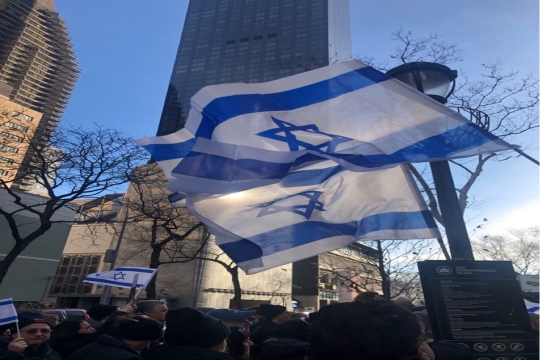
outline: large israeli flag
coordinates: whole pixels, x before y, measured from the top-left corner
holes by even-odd
[[[209,228],[216,237],[216,242],[227,255],[249,274],[296,261],[346,246],[354,241],[389,239],[416,239],[440,237],[437,227],[408,171],[402,165],[383,170],[364,173],[349,171],[331,161],[318,163],[287,175],[280,183],[222,196],[213,196],[206,194],[190,194],[187,198],[187,205]]]
[[[275,81],[259,84],[228,84],[209,86],[202,89],[191,99],[191,110],[185,129],[170,135],[139,140],[138,144],[146,148],[163,168],[168,177],[182,187],[192,188],[202,179],[199,191],[205,190],[214,193],[225,193],[230,190],[218,184],[228,183],[237,186],[232,191],[277,181],[307,157],[332,159],[351,171],[365,171],[402,163],[452,159],[510,149],[512,146],[472,123],[459,114],[410,87],[357,61],[348,61]],[[256,152],[257,149],[277,151],[276,155],[269,157],[267,152]],[[205,187],[212,180],[219,186]],[[175,192],[179,186],[170,186]]]
[[[471,123],[460,115],[413,89],[357,61],[349,61],[264,84],[232,84],[209,86],[198,92],[191,100],[191,111],[185,128],[167,136],[142,139],[136,142],[146,148],[163,169],[169,181],[169,188],[215,233],[217,244],[246,272],[253,273],[335,249],[360,240],[429,238],[440,237],[435,224],[407,170],[399,164],[457,158],[509,149],[510,145]]]

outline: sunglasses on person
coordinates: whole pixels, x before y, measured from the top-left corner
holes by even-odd
[[[28,330],[21,330],[21,332],[24,332],[33,335],[38,334],[38,332],[39,332],[44,335],[48,335],[51,334],[52,331],[48,329],[30,329]]]

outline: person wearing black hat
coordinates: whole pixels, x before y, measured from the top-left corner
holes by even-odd
[[[164,338],[165,344],[163,345],[154,347],[143,354],[143,360],[231,360],[231,357],[225,353],[227,345],[226,340],[230,333],[229,326],[221,320],[212,317],[192,308],[184,307],[168,311],[165,318],[167,326],[165,332]]]
[[[253,344],[249,338],[250,334],[249,330],[243,327],[234,325],[229,325],[231,333],[227,339],[227,351],[230,356],[235,360],[250,360],[250,348]]]
[[[18,315],[18,325],[20,334],[19,338],[17,331],[16,323],[11,324],[10,330],[13,335],[13,339],[7,337],[0,342],[0,359],[19,360],[27,359],[30,360],[61,360],[61,356],[50,347],[47,342],[52,331],[52,326],[42,315],[37,313],[27,312]]]
[[[159,338],[161,334],[162,325],[156,320],[144,315],[131,315],[125,318],[120,319],[117,323],[114,336],[104,334],[98,337],[94,343],[82,347],[74,352],[65,359],[68,360],[142,360],[141,351],[149,346],[151,342]]]
[[[252,357],[255,358],[260,354],[260,347],[263,342],[271,338],[278,325],[290,319],[290,316],[284,306],[265,304],[259,306],[259,312],[265,319],[261,324],[254,332],[251,337],[251,340],[254,344],[251,350]]]

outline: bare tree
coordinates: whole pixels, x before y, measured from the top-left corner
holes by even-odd
[[[477,257],[484,260],[512,261],[515,270],[522,274],[527,274],[536,275],[540,274],[539,260],[540,256],[540,227],[536,227],[515,229],[508,230],[507,234],[499,235],[486,235],[481,239],[473,242],[473,249]]]
[[[393,240],[385,241],[371,241],[367,242],[371,249],[369,256],[359,253],[353,258],[341,256],[329,256],[321,257],[321,267],[333,276],[339,284],[344,284],[358,292],[371,291],[375,289],[380,289],[383,298],[389,300],[401,296],[407,296],[414,300],[422,295],[418,279],[417,262],[429,259],[437,255],[438,251],[436,244],[425,240],[411,240],[407,241]]]
[[[28,128],[8,124],[12,120],[3,118],[3,125],[9,127],[0,144],[2,152],[2,169],[13,174],[8,177],[0,177],[0,186],[9,198],[9,206],[0,208],[0,214],[7,222],[12,239],[2,239],[2,241],[13,241],[13,246],[6,256],[0,261],[0,284],[17,257],[34,241],[39,241],[41,235],[50,230],[54,223],[61,220],[55,220],[54,215],[63,207],[78,208],[73,202],[78,199],[94,197],[106,191],[115,191],[130,180],[133,168],[147,160],[147,155],[143,149],[134,145],[131,138],[118,130],[98,126],[88,129],[80,127],[61,127],[56,130],[48,129],[39,134],[32,133]],[[14,184],[29,181],[42,188],[47,197],[37,202],[30,202],[23,192],[16,190]],[[38,224],[29,231],[17,219],[19,214],[29,213],[38,219]],[[12,148],[21,149],[27,148],[25,156],[12,156],[19,151],[11,151]],[[38,138],[42,141],[33,140]]]
[[[193,216],[186,207],[173,205],[169,199],[171,192],[167,190],[167,182],[163,173],[156,162],[136,168],[124,200],[124,207],[125,215],[123,219],[115,220],[116,226],[110,227],[118,235],[122,230],[122,225],[127,226],[127,230],[123,236],[125,245],[121,250],[123,259],[142,258],[149,261],[148,266],[153,269],[158,269],[161,265],[179,263],[184,263],[195,260],[205,246],[209,236],[203,223]],[[146,288],[147,299],[156,299],[156,278],[155,276]]]

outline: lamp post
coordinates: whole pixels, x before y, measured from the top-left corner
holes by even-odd
[[[452,257],[455,260],[461,259],[474,260],[473,252],[464,221],[448,161],[433,161],[430,165],[440,208]],[[388,71],[387,74],[427,95],[440,103],[445,104],[454,90],[457,71],[440,64],[425,62],[415,62],[399,66]]]

